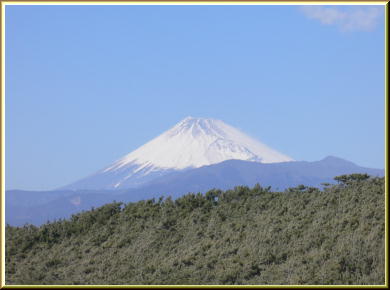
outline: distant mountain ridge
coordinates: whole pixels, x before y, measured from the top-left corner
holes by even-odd
[[[289,187],[293,187],[302,184],[309,186],[321,187],[321,183],[334,183],[334,177],[343,174],[362,173],[366,173],[373,176],[384,176],[384,170],[361,167],[349,161],[331,156],[329,156],[319,161],[310,162],[304,161],[299,161],[263,164],[262,163],[239,160],[229,160],[219,163],[181,172],[172,173],[160,178],[155,179],[146,185],[132,192],[146,194],[149,192],[166,192],[174,197],[178,197],[188,192],[205,192],[213,188],[217,188],[225,190],[239,185],[252,186],[258,183],[264,186],[270,186],[275,190],[284,190]],[[152,198],[153,194],[148,197],[142,196],[146,198]]]
[[[13,225],[21,225],[28,223],[39,225],[51,220],[62,218],[69,218],[72,214],[114,201],[131,202],[163,196],[170,196],[176,198],[189,192],[205,192],[214,188],[229,189],[239,185],[252,186],[258,182],[263,186],[270,186],[275,190],[282,190],[302,184],[309,186],[320,186],[324,182],[334,183],[333,178],[338,175],[356,173],[366,173],[373,176],[384,176],[384,170],[361,167],[351,162],[335,157],[330,156],[318,161],[312,162],[298,161],[275,163],[262,163],[239,160],[227,160],[219,163],[182,171],[168,173],[164,176],[156,178],[140,187],[131,189],[103,190],[69,190],[37,192],[12,190],[6,192],[6,223]]]

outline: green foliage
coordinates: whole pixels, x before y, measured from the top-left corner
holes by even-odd
[[[6,284],[172,284],[176,285],[193,284],[384,284],[385,247],[384,232],[384,179],[355,175],[335,177],[341,184],[333,186],[328,185],[322,190],[302,185],[280,192],[271,192],[270,187],[264,188],[257,184],[252,189],[242,185],[226,191],[214,189],[204,194],[190,193],[175,200],[161,198],[125,204],[115,202],[93,210],[74,215],[68,220],[61,220],[40,226],[6,227]]]
[[[357,173],[353,174],[336,176],[334,179],[342,184],[350,184],[354,182],[362,181],[370,178],[371,177],[367,174],[364,174]]]

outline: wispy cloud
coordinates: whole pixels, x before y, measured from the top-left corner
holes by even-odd
[[[339,27],[342,31],[369,31],[373,30],[376,26],[379,20],[383,15],[383,7],[350,7],[342,9],[341,7],[307,6],[302,6],[300,9],[308,18],[313,19],[320,21],[323,25],[335,25]]]

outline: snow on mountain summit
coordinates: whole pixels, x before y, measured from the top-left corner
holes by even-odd
[[[165,172],[194,168],[219,163],[226,160],[235,159],[265,163],[271,163],[293,161],[293,159],[274,150],[227,124],[219,120],[207,118],[199,118],[187,117],[170,129],[102,170],[91,176],[74,184],[69,188],[88,189],[103,188],[107,189],[132,187],[143,183],[157,176],[161,176]],[[92,187],[90,182],[95,183]]]
[[[119,160],[103,171],[117,170],[129,164],[137,164],[162,168],[182,169],[190,167],[198,167],[218,163],[226,160],[233,159],[256,161],[266,163],[293,161],[290,157],[281,154],[230,126],[219,120],[202,118],[187,117],[172,128]]]

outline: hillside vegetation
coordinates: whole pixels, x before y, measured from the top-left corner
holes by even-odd
[[[238,187],[228,191],[213,190],[203,194],[188,194],[174,201],[169,198],[124,204],[115,202],[96,209],[75,215],[69,220],[56,221],[42,226],[6,227],[6,284],[170,284],[175,285],[194,284],[384,284],[385,244],[384,233],[385,225],[384,178],[368,178],[368,176],[357,174],[335,178],[340,184],[320,189],[300,186],[281,192],[274,192],[257,184],[254,188]]]

